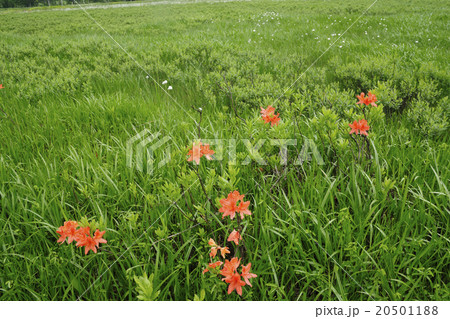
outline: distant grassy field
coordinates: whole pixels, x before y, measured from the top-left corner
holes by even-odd
[[[447,1],[378,1],[363,15],[374,1],[271,1],[264,0],[221,3],[171,4],[86,10],[135,60],[125,53],[83,10],[59,11],[0,10],[0,82],[5,88],[0,90],[0,300],[136,300],[139,294],[146,300],[449,300],[450,234],[449,195],[449,38]],[[210,261],[208,239],[212,238],[252,265],[252,287],[244,286],[242,296],[227,293],[227,284],[209,273],[201,274]],[[127,141],[144,129],[170,137],[169,147],[155,150],[156,161],[171,157],[166,165],[141,171],[127,164]],[[107,232],[97,254],[67,244],[59,245],[56,231],[67,219],[88,222]],[[239,250],[225,239],[233,229],[229,219],[221,219],[219,200],[238,189],[250,203],[251,214],[239,225],[244,242]],[[376,94],[378,107],[370,108],[367,150],[360,154],[348,124],[364,116],[355,96],[368,90]],[[198,168],[186,156],[200,132],[201,139],[210,141],[217,160],[202,159]],[[244,139],[253,145],[262,138],[267,140],[258,151],[268,164],[242,162],[249,154]],[[261,121],[260,107],[274,106],[282,121],[273,127]],[[323,163],[312,155],[300,165],[295,162],[306,140],[315,145]],[[297,145],[288,146],[286,166],[280,162],[280,146],[269,144],[269,139],[296,139]],[[231,163],[230,138],[236,141],[236,161]]]

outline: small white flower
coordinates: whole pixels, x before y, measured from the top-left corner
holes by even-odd
[[[168,82],[169,81],[165,80],[161,83],[164,85],[168,83]]]
[[[416,40],[415,43],[416,43],[420,42]]]
[[[197,109],[201,112],[202,112],[202,108]]]
[[[169,85],[168,90],[172,90],[173,89],[171,85],[170,87]]]
[[[340,48],[344,47],[342,46],[342,45],[338,47]]]
[[[147,74],[146,79],[149,79],[149,76]]]

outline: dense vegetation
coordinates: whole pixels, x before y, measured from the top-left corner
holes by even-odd
[[[245,2],[180,4],[88,11],[134,58],[149,74],[151,78],[81,10],[27,12],[16,10],[0,11],[0,82],[6,87],[0,91],[0,300],[20,300],[136,300],[138,292],[145,299],[172,300],[200,299],[215,300],[449,300],[449,128],[448,7],[445,1],[380,1],[360,18],[373,1],[260,1]],[[244,287],[243,297],[226,294],[226,284],[203,270],[209,261],[209,237],[224,245],[231,229],[218,212],[220,199],[236,188],[247,197],[252,215],[243,220],[244,251],[240,251],[258,276],[252,280],[253,287]],[[126,141],[145,128],[170,138],[170,163],[150,173],[127,167]],[[57,244],[57,228],[67,220],[90,221],[106,231],[107,244],[103,244],[96,255],[73,246]],[[372,91],[380,101],[369,113],[368,154],[358,158],[348,124],[363,116],[355,94]],[[297,146],[289,146],[287,166],[280,163],[279,147],[266,142],[259,150],[268,165],[253,162],[241,166],[249,151],[241,140],[297,139]],[[224,140],[223,145],[210,143],[220,161],[200,161],[199,172],[186,155],[199,134],[203,140]],[[324,162],[320,164],[314,156],[297,166],[294,162],[306,140],[314,142]],[[271,127],[260,120],[260,107],[273,104],[280,114],[281,124]],[[237,139],[237,162],[229,164],[228,139]],[[156,152],[158,160],[168,155],[161,149]],[[201,121],[197,107],[203,109]]]
[[[76,1],[72,0],[0,0],[0,8],[28,7],[45,6],[55,6],[71,4],[76,4],[76,2],[81,4],[94,3],[108,3],[114,1],[104,0],[80,0]],[[123,0],[126,1],[136,1],[134,0]]]

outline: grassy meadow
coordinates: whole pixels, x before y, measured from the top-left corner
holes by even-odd
[[[449,70],[448,5],[447,1],[379,0],[371,7],[373,0],[247,1],[159,4],[136,7],[86,9],[92,19],[82,10],[12,9],[0,10],[0,112],[0,300],[287,300],[450,300],[449,127]],[[202,273],[210,261],[208,239],[212,238],[251,265],[253,287],[243,286],[243,295],[227,294],[227,284],[212,272]],[[167,164],[152,171],[127,166],[127,141],[144,129],[170,137],[169,147],[155,150],[156,161],[171,157]],[[97,254],[67,244],[59,245],[56,230],[67,220],[83,221],[107,232]],[[234,226],[219,213],[220,201],[235,189],[246,196],[252,216],[246,216],[239,225],[243,241],[239,248],[226,240]],[[355,95],[370,91],[377,95],[378,103],[366,114],[370,129],[361,155],[348,124],[363,117]],[[216,160],[201,159],[199,167],[187,161],[189,148],[199,137],[215,151]],[[260,107],[274,106],[282,121],[274,128],[261,120]],[[270,144],[269,139],[295,139],[298,144],[287,147],[288,163],[280,163],[280,146]],[[254,145],[263,138],[267,140],[258,150],[266,163],[244,161],[249,154],[246,142]],[[323,163],[312,154],[299,165],[296,161],[306,140],[315,145]],[[125,53],[104,31],[105,29],[129,54]],[[236,140],[235,159],[230,141]]]

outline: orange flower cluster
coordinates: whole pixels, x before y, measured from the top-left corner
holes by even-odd
[[[279,120],[280,122],[279,114],[278,112],[275,116],[275,108],[273,108],[270,104],[265,110],[262,106],[261,109],[261,113],[262,119],[263,119],[265,124],[267,123],[271,123],[271,127],[275,126],[273,125],[278,125]]]
[[[63,226],[60,226],[56,232],[60,235],[60,237],[57,242],[62,244],[67,238],[68,244],[72,243],[72,241],[76,241],[76,247],[85,247],[85,254],[86,256],[91,249],[96,254],[100,243],[107,243],[107,241],[102,238],[106,231],[101,232],[97,229],[95,232],[93,237],[91,236],[90,227],[80,227],[77,221],[65,221]]]
[[[368,124],[366,119],[364,119],[347,124],[350,126],[351,130],[348,134],[354,134],[352,133],[368,136],[367,130],[371,129],[370,128]],[[366,97],[364,92],[363,92],[359,95],[355,96],[360,100],[356,103],[359,104],[363,104],[366,106],[371,105],[377,108],[377,104],[375,103],[377,100],[376,96],[369,91],[367,96]],[[364,118],[365,116],[365,111],[364,113]]]
[[[217,261],[213,263],[209,263],[207,268],[203,270],[203,274],[207,272],[211,269],[214,269],[221,266],[224,263],[221,261]]]
[[[257,275],[250,272],[251,264],[250,262],[247,266],[242,265],[242,269],[241,273],[238,272],[238,268],[241,260],[236,257],[230,259],[226,259],[226,254],[231,252],[227,247],[221,247],[217,245],[215,241],[211,238],[208,242],[208,245],[212,247],[209,255],[211,259],[216,257],[218,251],[220,250],[222,258],[224,258],[225,264],[221,261],[217,261],[209,263],[207,268],[203,270],[203,274],[211,270],[216,274],[224,276],[222,280],[229,284],[228,289],[228,294],[231,294],[235,290],[242,297],[242,287],[246,285],[252,286],[249,279],[257,277]],[[218,210],[223,213],[223,218],[229,215],[232,220],[238,212],[237,220],[243,219],[245,215],[251,215],[251,213],[248,209],[250,202],[243,202],[244,195],[242,195],[237,191],[233,191],[228,194],[227,198],[220,200],[221,208]],[[238,230],[234,229],[227,238],[227,242],[234,242],[236,246],[239,245],[239,241],[242,240],[242,236]]]
[[[0,84],[0,89],[4,89],[4,88],[3,84]]]
[[[242,265],[242,270],[240,274],[237,270],[239,266],[241,259],[234,257],[230,260],[225,260],[225,264],[223,268],[220,272],[220,274],[225,277],[222,280],[229,284],[228,289],[228,295],[235,290],[242,297],[242,287],[246,285],[252,286],[249,279],[258,277],[257,275],[250,272],[251,266],[251,262],[246,266]],[[241,276],[245,280],[243,281],[241,280]]]
[[[221,247],[217,245],[213,239],[210,239],[208,243],[211,246],[210,257],[214,258],[216,255],[218,250],[220,250],[222,257],[225,258],[226,253],[230,253],[229,249],[226,247]]]
[[[212,156],[215,152],[209,148],[209,144],[204,144],[201,142],[197,142],[199,143],[193,143],[193,147],[188,153],[189,156],[188,161],[195,161],[198,166],[200,162],[200,158],[203,156],[209,160],[212,160],[211,154]]]
[[[376,96],[369,91],[367,97],[363,91],[361,94],[356,96],[357,97],[359,101],[358,100],[357,104],[365,104],[366,106],[371,105],[375,107],[377,107],[377,104],[375,103],[377,100]]]
[[[223,247],[219,246],[211,237],[208,242],[210,250],[209,256],[211,261],[203,271],[204,274],[210,271],[224,276],[223,281],[229,284],[228,295],[235,290],[240,295],[242,295],[242,287],[246,285],[251,286],[249,279],[257,277],[257,275],[250,273],[251,262],[246,266],[242,266],[241,274],[237,270],[241,260],[234,256],[230,261],[224,258],[231,252],[227,246]],[[223,213],[222,219],[229,215],[232,221],[238,213],[237,221],[240,222],[246,215],[251,215],[249,208],[250,201],[243,201],[245,195],[242,195],[236,190],[229,193],[227,198],[220,199],[221,206],[218,211]],[[199,164],[202,156],[205,156],[208,160],[212,159],[211,155],[215,152],[210,149],[208,144],[203,145],[202,142],[194,143],[193,147],[188,154],[190,156],[187,161],[193,161]],[[274,116],[274,110],[270,105],[263,115],[264,119],[272,123],[272,125],[277,124],[279,120],[278,115]],[[242,238],[241,234],[234,228],[227,238],[227,242],[234,242],[237,246]],[[221,270],[220,267],[224,264],[221,260],[213,261],[219,251],[221,256],[225,260],[225,264]],[[245,281],[241,280],[242,277]]]
[[[242,265],[242,269],[241,273],[238,272],[238,268],[240,264],[241,260],[236,257],[234,257],[229,260],[225,259],[225,264],[221,261],[209,263],[207,268],[203,270],[203,274],[211,270],[214,270],[225,278],[221,279],[229,284],[228,289],[228,295],[235,290],[242,297],[242,287],[246,285],[252,287],[249,279],[258,277],[257,275],[250,272],[251,268],[251,263],[247,264],[246,266]],[[214,241],[211,238],[209,242]],[[224,265],[222,269],[219,268]]]
[[[227,239],[228,243],[229,242],[233,241],[236,245],[239,245],[239,240],[242,239],[242,238],[239,232],[235,230],[233,230]]]
[[[219,212],[223,213],[222,219],[229,215],[231,219],[233,219],[238,212],[243,220],[244,215],[251,215],[251,213],[248,209],[250,202],[248,201],[244,202],[243,199],[245,195],[240,195],[238,191],[234,191],[229,193],[227,198],[220,200],[221,208],[220,206]]]
[[[351,130],[349,133],[349,134],[353,134],[353,133],[367,136],[368,135],[367,130],[371,129],[366,120],[363,119],[359,121],[354,121],[354,122],[349,124]]]

